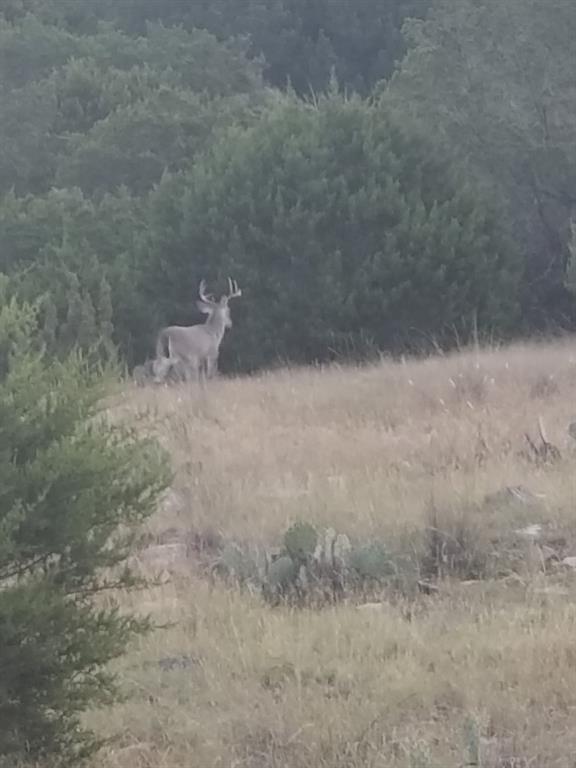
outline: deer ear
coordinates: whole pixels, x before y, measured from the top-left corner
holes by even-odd
[[[197,300],[196,304],[199,311],[205,314],[209,314],[213,311],[212,307],[201,300]]]

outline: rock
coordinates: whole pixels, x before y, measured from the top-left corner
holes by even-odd
[[[439,587],[434,584],[420,580],[417,583],[418,588],[421,593],[428,595],[437,594],[439,591]]]
[[[569,596],[569,591],[557,585],[552,585],[547,587],[537,588],[533,590],[534,594],[550,595],[561,596]]]
[[[568,432],[569,436],[575,440],[576,440],[576,419],[569,424],[568,428]]]
[[[523,536],[528,538],[535,539],[539,537],[542,531],[542,524],[532,524],[520,529],[516,529],[515,532],[516,533]]]
[[[525,580],[520,575],[516,573],[512,573],[502,579],[501,578],[501,583],[510,586],[515,586],[526,587],[527,585]]]
[[[162,671],[181,670],[191,668],[196,661],[192,657],[186,654],[183,654],[178,656],[164,657],[159,659],[157,663]]]
[[[181,543],[185,542],[186,536],[186,532],[180,529],[173,527],[166,529],[157,534],[156,539],[156,545],[164,545],[168,544]]]
[[[379,611],[384,610],[385,604],[381,602],[370,602],[368,603],[364,603],[356,606],[356,610],[367,611]]]
[[[188,504],[187,506],[186,498],[182,492],[173,488],[169,488],[163,495],[160,506],[161,510],[167,514],[178,514],[187,510]]]
[[[148,547],[140,552],[137,559],[142,564],[151,567],[161,569],[170,569],[187,561],[187,549],[185,544],[180,542],[172,542],[174,543],[159,544]]]
[[[144,661],[142,665],[144,669],[150,669],[159,668],[163,671],[167,671],[188,669],[199,662],[197,659],[187,654],[183,653],[175,656],[162,657],[157,659]]]
[[[576,556],[567,556],[562,559],[561,564],[569,568],[574,569],[576,570]]]
[[[538,504],[541,500],[545,498],[545,494],[536,494],[522,486],[505,486],[505,487],[493,493],[486,496],[484,502],[489,505],[496,505],[514,503],[528,506]]]

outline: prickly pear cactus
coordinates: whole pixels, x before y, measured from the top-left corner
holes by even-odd
[[[347,597],[359,589],[363,591],[368,587],[380,588],[385,584],[392,584],[398,575],[397,568],[394,561],[382,543],[377,541],[359,545],[352,545],[348,537],[329,528],[319,534],[313,526],[304,522],[298,522],[289,528],[283,539],[283,546],[272,555],[269,550],[266,557],[266,568],[260,582],[263,595],[266,601],[273,605],[284,603],[301,606],[320,606],[332,604]]]
[[[233,579],[242,584],[251,581],[258,581],[258,565],[256,561],[236,543],[230,543],[225,547],[220,556],[217,570],[225,576]]]
[[[262,585],[262,593],[265,600],[272,605],[278,605],[284,599],[294,590],[298,576],[298,566],[289,555],[282,555],[271,562],[268,567],[266,577]]]
[[[394,564],[383,545],[379,542],[373,542],[352,551],[349,557],[349,565],[362,580],[367,580],[382,581],[395,574]]]
[[[269,586],[274,589],[280,588],[284,588],[295,582],[298,572],[298,566],[290,556],[285,555],[278,558],[271,563],[268,570],[267,579]]]
[[[292,561],[299,564],[308,560],[315,552],[318,540],[318,535],[314,527],[308,523],[302,522],[297,522],[285,533],[284,540],[284,545],[287,552]]]
[[[349,566],[352,549],[351,543],[348,537],[344,534],[339,534],[334,541],[333,552],[333,564],[335,568],[341,570]]]
[[[336,531],[332,528],[330,528],[325,532],[322,550],[322,559],[325,564],[331,567],[333,566],[334,550],[334,546],[337,536]]]

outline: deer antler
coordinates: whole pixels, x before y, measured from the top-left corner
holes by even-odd
[[[229,291],[228,295],[228,299],[242,296],[242,291],[238,287],[237,282],[229,277],[228,276]]]
[[[205,303],[210,305],[214,303],[214,297],[211,295],[207,295],[205,291],[206,291],[206,280],[202,279],[199,286],[199,295],[201,300]]]

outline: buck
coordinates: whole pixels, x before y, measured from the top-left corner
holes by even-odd
[[[212,295],[207,295],[205,279],[200,282],[197,305],[200,311],[208,315],[205,323],[187,327],[181,326],[171,326],[163,328],[158,334],[156,346],[157,372],[163,370],[162,360],[179,361],[183,370],[185,380],[193,377],[200,381],[211,377],[216,373],[219,348],[226,330],[232,327],[229,305],[230,300],[243,295],[235,280],[228,278],[229,291],[217,301]]]

